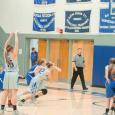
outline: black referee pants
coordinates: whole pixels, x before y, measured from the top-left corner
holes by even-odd
[[[77,71],[76,72],[74,68],[73,75],[71,82],[71,87],[72,89],[74,85],[79,74],[82,85],[83,89],[86,88],[85,83],[83,71],[83,67],[77,67]]]

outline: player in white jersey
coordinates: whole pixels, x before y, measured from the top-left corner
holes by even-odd
[[[41,65],[36,67],[34,71],[29,71],[29,73],[34,73],[35,75],[32,79],[39,73],[39,70],[45,68],[46,67],[46,60],[42,59],[39,60],[39,64]],[[43,80],[42,79],[40,85],[39,85],[38,93],[39,93],[39,91],[42,91],[42,94],[45,95],[47,94],[47,90],[45,86],[44,87],[42,83],[43,83]],[[20,100],[20,96],[22,96],[22,95],[27,95],[27,94],[30,94],[31,92],[27,91],[22,92],[17,95],[18,100]],[[34,104],[38,104],[37,98],[35,97],[30,99],[31,99]],[[58,72],[61,72],[61,69],[55,66],[53,66],[55,70],[56,69]],[[41,66],[41,67],[40,66]]]
[[[7,97],[8,97],[9,90],[13,91],[12,92],[12,98],[13,110],[12,115],[19,115],[20,113],[18,112],[16,104],[17,104],[17,94],[18,84],[17,86],[18,74],[19,69],[18,66],[18,61],[17,57],[18,51],[18,38],[17,33],[18,35],[19,31],[16,31],[15,36],[15,47],[14,47],[11,45],[9,45],[10,40],[13,35],[13,32],[10,33],[10,37],[8,39],[5,44],[3,56],[4,56],[5,64],[5,74],[4,78],[3,85],[4,92],[2,97],[1,106],[0,115],[3,115],[4,113],[4,109]]]
[[[50,81],[52,84],[51,70],[53,70],[55,67],[53,63],[51,62],[47,62],[46,65],[48,66],[40,70],[38,70],[39,72],[31,81],[30,86],[29,84],[28,90],[31,94],[26,97],[26,98],[21,100],[18,104],[20,106],[25,106],[25,103],[23,102],[27,101],[27,100],[32,98],[35,97],[37,98],[46,94],[47,94],[47,90],[45,89],[46,90],[41,90],[41,81],[46,79]],[[40,90],[43,91],[38,94],[39,93],[37,93],[39,89]],[[39,66],[38,68],[40,68]]]

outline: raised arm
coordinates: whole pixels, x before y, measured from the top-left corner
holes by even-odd
[[[10,35],[5,44],[4,49],[3,55],[5,59],[5,54],[7,45],[9,44],[10,40],[13,35],[13,32],[11,32]]]
[[[17,60],[18,48],[18,38],[17,33],[18,35],[19,31],[16,31],[15,36],[15,46],[13,54],[13,57]]]

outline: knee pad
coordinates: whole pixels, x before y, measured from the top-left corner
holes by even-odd
[[[112,102],[115,103],[115,100]]]
[[[42,89],[43,96],[44,95],[46,95],[48,91],[46,90],[48,89]]]

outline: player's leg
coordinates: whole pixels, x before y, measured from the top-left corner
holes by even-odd
[[[107,115],[109,111],[110,106],[110,102],[111,98],[106,98],[106,109],[104,114],[102,115]]]
[[[17,99],[20,100],[20,96],[30,94],[32,93],[28,91],[23,91],[25,92],[22,92],[18,94],[17,95]]]
[[[9,90],[8,97],[8,107],[13,107],[12,102],[11,104],[12,94],[12,90]]]
[[[1,115],[4,114],[4,109],[7,97],[8,97],[9,90],[8,89],[4,89],[3,95],[2,95],[1,108],[0,113]]]
[[[26,96],[27,97],[23,99],[17,104],[20,106],[25,106],[25,101],[26,101],[36,96],[36,94],[32,94],[32,92],[30,95]]]

